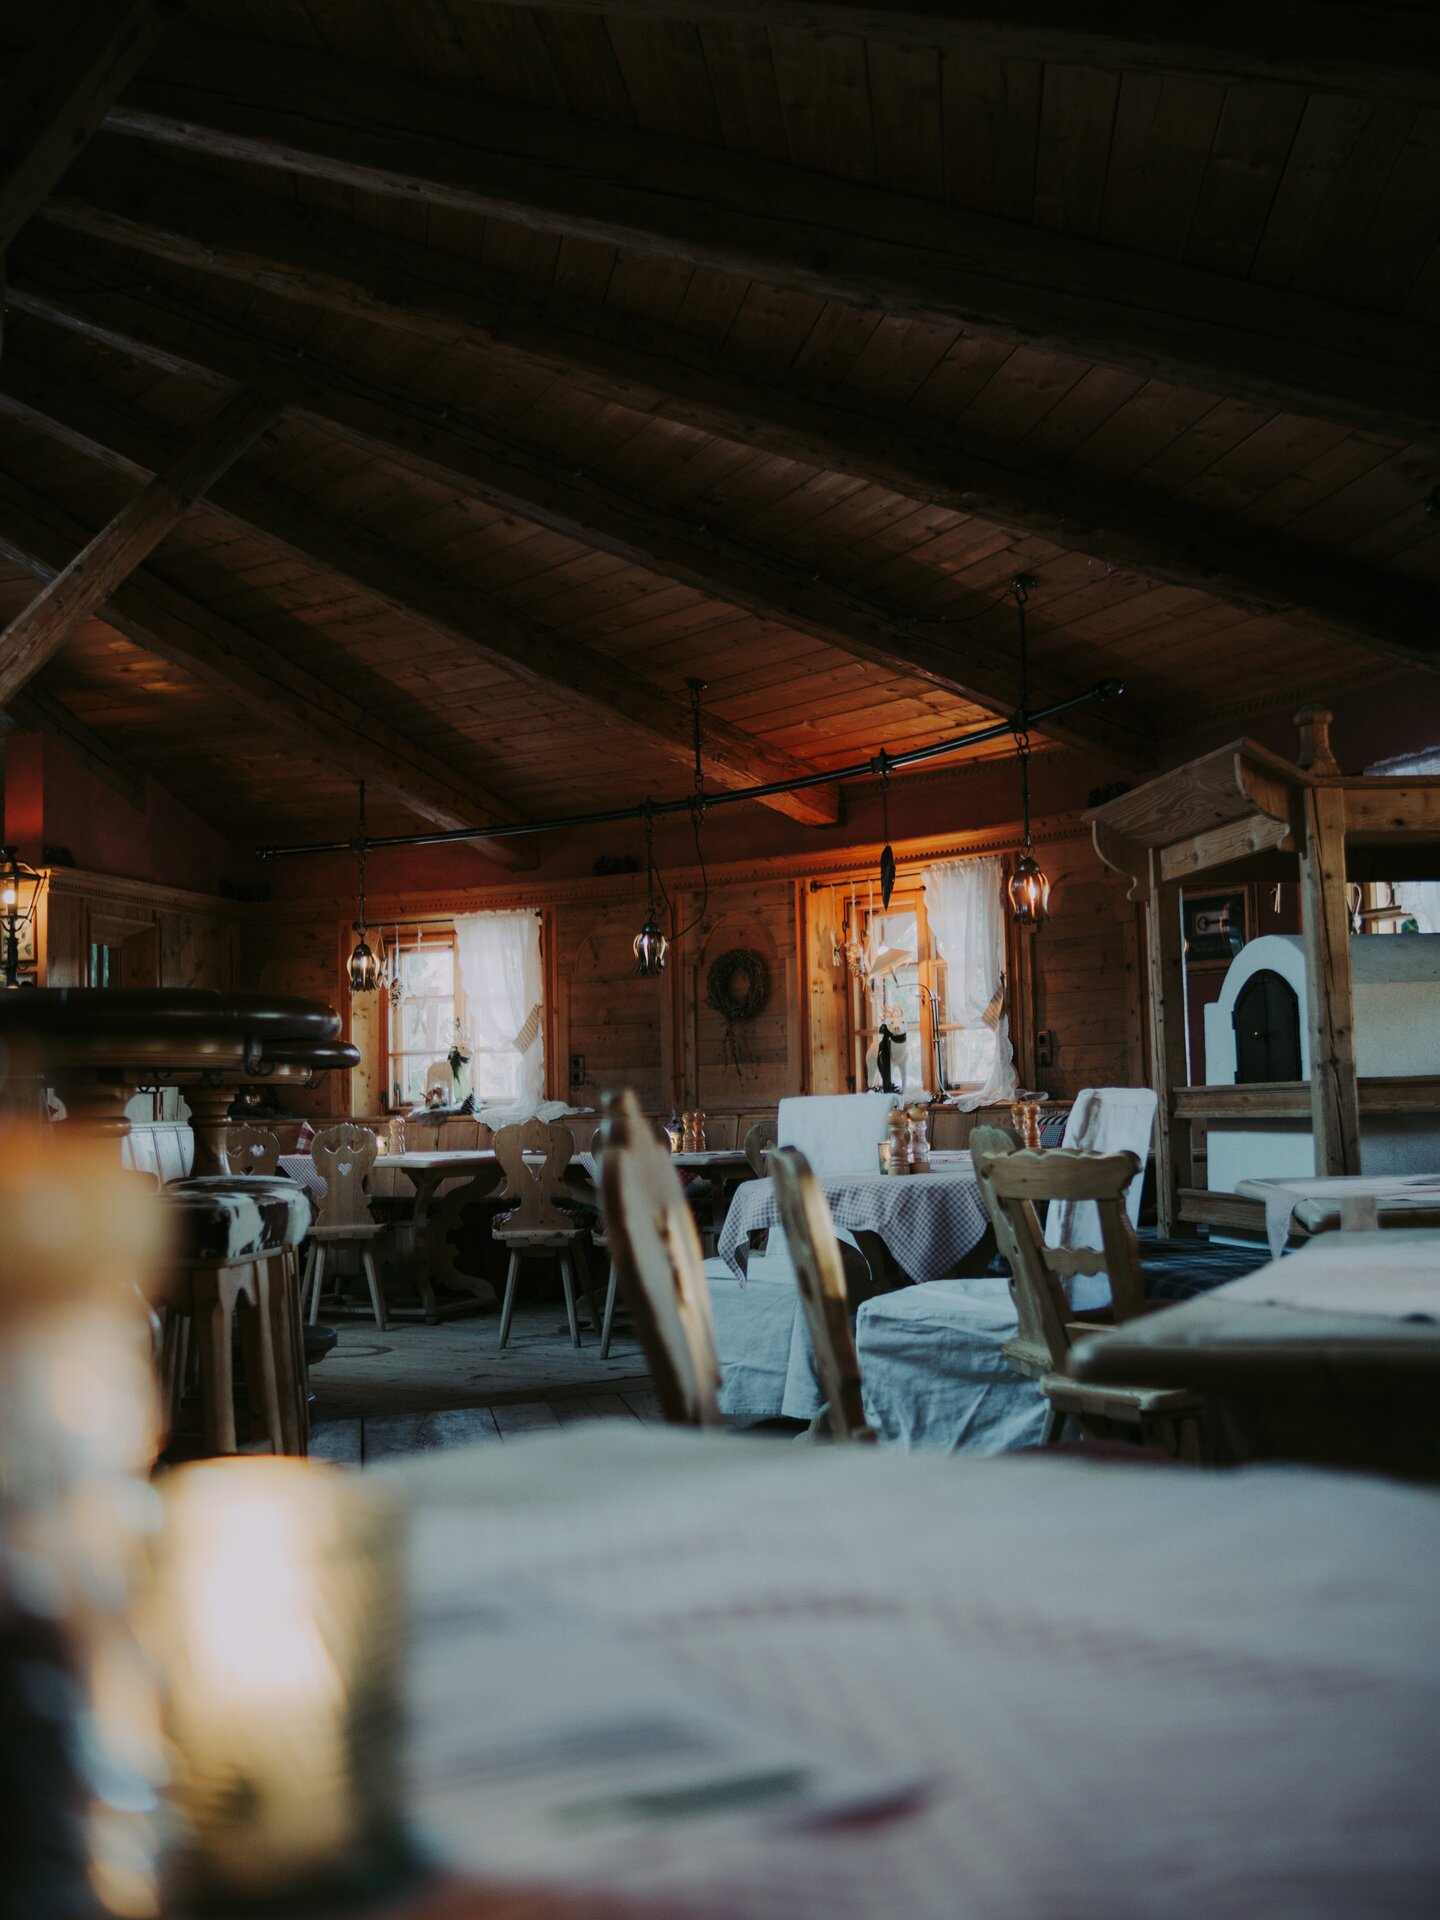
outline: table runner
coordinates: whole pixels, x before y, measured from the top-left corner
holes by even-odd
[[[911,1176],[849,1175],[821,1178],[820,1183],[836,1225],[877,1234],[901,1270],[913,1281],[929,1281],[947,1276],[983,1236],[989,1217],[972,1172],[969,1153],[956,1153],[947,1162],[945,1170]],[[732,1200],[718,1243],[718,1252],[738,1276],[743,1272],[737,1253],[753,1231],[774,1228],[779,1222],[779,1209],[771,1180],[753,1180],[740,1187]]]
[[[484,1576],[533,1582],[682,1668],[727,1700],[852,1760],[925,1772],[930,1796],[910,1813],[866,1824],[785,1833],[715,1822],[659,1831],[599,1888],[732,1920],[1034,1920],[1196,1915],[1392,1920],[1430,1910],[1440,1865],[1433,1782],[1440,1764],[1440,1669],[1433,1646],[1434,1594],[1440,1583],[1440,1505],[1433,1493],[1353,1476],[1256,1468],[1222,1475],[1027,1459],[971,1463],[592,1427],[579,1434],[416,1461],[397,1475],[415,1526],[419,1637]],[[461,1865],[484,1871],[484,1822],[456,1806],[435,1809]],[[432,1666],[417,1718],[465,1714],[464,1674]]]

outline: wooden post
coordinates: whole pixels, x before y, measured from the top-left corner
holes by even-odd
[[[1340,787],[1310,787],[1303,795],[1304,833],[1300,856],[1300,881],[1305,942],[1315,1173],[1319,1175],[1352,1175],[1360,1173],[1360,1130],[1354,1046],[1353,990],[1345,861],[1345,794]]]
[[[1148,999],[1153,1082],[1158,1098],[1156,1152],[1158,1226],[1162,1238],[1195,1233],[1194,1226],[1181,1225],[1180,1189],[1193,1184],[1191,1123],[1173,1112],[1173,1090],[1188,1083],[1183,945],[1179,885],[1158,881],[1158,855],[1152,850],[1146,911]]]

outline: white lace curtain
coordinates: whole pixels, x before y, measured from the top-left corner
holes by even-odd
[[[542,1102],[544,1086],[542,990],[543,986],[539,920],[532,911],[478,913],[457,918],[455,925],[456,951],[466,1004],[468,1036],[475,1056],[472,1071],[477,1090],[518,1106],[521,1118],[530,1116]]]
[[[1440,933],[1440,881],[1402,881],[1395,885],[1395,895],[1403,909],[1415,919],[1419,931],[1423,933]],[[1440,775],[1440,747],[1424,752],[1401,756],[1376,763],[1365,769],[1367,775],[1398,777],[1424,777]]]
[[[1007,1098],[1017,1084],[1004,999],[1004,863],[997,857],[939,863],[927,869],[924,878],[927,917],[935,949],[945,964],[945,989],[941,998],[945,1023],[958,1028],[946,1035],[943,1053],[947,1085],[967,1089],[958,1095],[959,1104],[968,1110]]]

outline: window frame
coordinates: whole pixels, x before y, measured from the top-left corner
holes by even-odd
[[[397,1050],[393,1044],[397,1026],[396,1013],[388,989],[381,989],[381,1048],[385,1066],[384,1111],[389,1112],[410,1112],[417,1103],[402,1097],[398,1103],[395,1098],[396,1077],[394,1071],[394,1060],[418,1057],[417,1051]],[[391,953],[402,955],[430,946],[448,946],[451,954],[453,986],[451,1001],[453,1022],[457,1017],[463,1025],[465,1020],[465,1003],[459,969],[454,923],[409,930],[420,938],[397,942]]]

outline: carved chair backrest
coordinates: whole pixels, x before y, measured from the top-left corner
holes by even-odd
[[[349,1121],[330,1125],[315,1134],[310,1146],[316,1169],[326,1181],[326,1191],[317,1213],[316,1227],[326,1229],[371,1224],[366,1180],[379,1150],[375,1134],[368,1128]]]
[[[632,1092],[606,1095],[604,1127],[599,1137],[601,1179],[606,1237],[666,1421],[707,1428],[724,1426],[718,1403],[720,1377],[709,1289],[698,1231],[669,1154],[657,1141]]]
[[[768,1150],[773,1147],[776,1139],[776,1122],[772,1117],[754,1122],[748,1129],[743,1144],[743,1150],[752,1169],[757,1176],[763,1178],[767,1174],[766,1155]]]
[[[1136,1237],[1126,1209],[1125,1196],[1141,1165],[1134,1153],[1101,1154],[1078,1150],[1016,1150],[971,1137],[977,1179],[994,1223],[999,1250],[1010,1266],[1018,1324],[1017,1336],[1005,1345],[1005,1353],[1020,1370],[1035,1375],[1064,1370],[1070,1343],[1070,1307],[1062,1281],[1080,1275],[1107,1274],[1111,1285],[1113,1319],[1118,1323],[1143,1311],[1143,1283]],[[1056,1199],[1094,1202],[1099,1217],[1102,1245],[1098,1250],[1047,1247],[1037,1205]]]
[[[279,1152],[278,1136],[269,1130],[246,1123],[230,1126],[227,1138],[227,1153],[232,1172],[272,1175],[277,1171]]]
[[[822,1387],[829,1427],[836,1440],[873,1442],[876,1437],[864,1418],[860,1371],[849,1315],[847,1289],[841,1254],[828,1204],[808,1161],[797,1148],[773,1148],[768,1163]]]
[[[527,1234],[572,1233],[579,1231],[576,1220],[555,1203],[568,1192],[563,1175],[574,1154],[573,1137],[566,1126],[533,1120],[500,1129],[494,1136],[494,1151],[506,1174],[506,1184],[500,1198],[515,1204],[505,1226],[496,1230],[501,1237]],[[527,1162],[524,1155],[543,1155],[543,1161]]]

